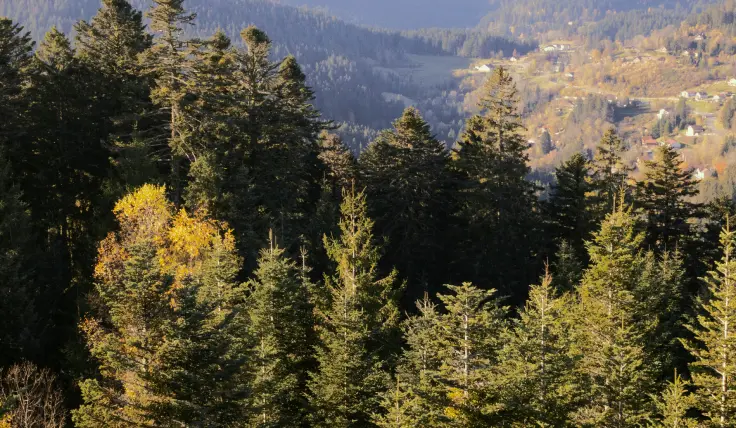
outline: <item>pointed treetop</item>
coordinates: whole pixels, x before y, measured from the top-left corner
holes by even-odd
[[[74,55],[71,45],[67,37],[54,26],[46,34],[36,53],[37,58],[46,65],[59,71],[63,70],[72,63]]]
[[[306,75],[304,74],[295,57],[289,54],[281,63],[279,69],[279,74],[283,80],[287,80],[301,82],[306,82]]]

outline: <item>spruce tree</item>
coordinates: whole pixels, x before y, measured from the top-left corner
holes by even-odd
[[[527,164],[526,143],[522,135],[523,128],[517,107],[518,92],[508,71],[500,67],[487,82],[483,90],[484,96],[479,104],[481,112],[467,121],[466,129],[453,154],[452,168],[460,182],[458,220],[460,221],[458,247],[454,253],[461,262],[457,269],[462,270],[464,278],[473,279],[474,283],[497,288],[517,302],[523,301],[526,285],[532,282],[536,274],[534,243],[539,234],[534,232],[537,224],[535,186],[525,179],[530,170]]]
[[[450,212],[449,179],[447,172],[447,155],[442,144],[434,138],[427,123],[415,108],[407,108],[399,119],[394,122],[394,128],[386,131],[361,154],[359,161],[361,180],[366,186],[371,215],[376,220],[376,231],[388,240],[384,262],[389,267],[397,267],[401,277],[408,282],[407,301],[414,302],[425,292],[435,295],[441,285],[443,273],[438,269],[442,264],[446,235],[445,230]]]
[[[325,238],[325,243],[330,257],[335,265],[334,276],[325,278],[329,293],[329,300],[318,307],[320,344],[317,354],[319,369],[312,377],[310,385],[314,410],[314,424],[328,426],[367,426],[375,414],[380,413],[380,394],[389,388],[389,378],[385,371],[398,350],[398,294],[400,290],[393,275],[386,278],[379,278],[377,272],[379,254],[372,235],[373,222],[367,217],[367,207],[365,195],[354,190],[344,193],[341,209],[340,234],[339,238]]]
[[[635,219],[621,203],[607,218],[589,245],[591,266],[585,275],[579,290],[578,348],[580,353],[579,369],[583,377],[584,401],[574,419],[577,424],[599,426],[627,427],[643,423],[649,416],[647,395],[652,389],[652,376],[646,365],[648,355],[645,351],[645,334],[654,327],[637,310],[638,279],[644,262],[639,249],[644,237],[636,231]]]
[[[736,373],[736,368],[733,364],[736,345],[736,337],[733,332],[732,325],[736,320],[736,307],[733,302],[736,297],[736,262],[733,258],[735,234],[728,223],[723,230],[720,238],[723,254],[721,261],[715,263],[715,267],[705,280],[707,289],[705,295],[698,300],[698,313],[697,320],[688,326],[695,339],[685,343],[695,360],[690,367],[698,401],[698,407],[708,419],[710,426],[733,426],[736,421],[736,397],[733,380]]]
[[[647,242],[650,248],[673,251],[684,244],[690,239],[692,226],[691,221],[698,217],[698,205],[692,202],[691,198],[697,195],[698,191],[689,171],[682,169],[682,162],[678,153],[668,146],[661,146],[655,153],[655,160],[646,162],[645,179],[638,184],[638,203],[643,210],[646,218]]]
[[[541,426],[558,427],[570,425],[569,421],[578,399],[573,386],[575,382],[574,372],[575,360],[571,351],[572,344],[572,299],[567,295],[560,295],[553,287],[552,278],[547,272],[540,285],[532,286],[528,300],[519,318],[502,336],[503,347],[500,352],[496,375],[499,388],[502,392],[500,416],[503,421],[520,426]]]
[[[120,230],[110,234],[101,244],[95,269],[97,297],[101,303],[100,312],[93,318],[86,319],[81,325],[91,353],[99,365],[101,377],[82,381],[81,387],[84,404],[73,413],[75,424],[80,427],[123,426],[150,424],[157,426],[226,426],[243,420],[248,379],[244,366],[248,356],[244,322],[237,307],[238,293],[234,279],[239,265],[232,237],[220,223],[198,216],[191,217],[184,211],[175,214],[163,187],[147,185],[116,203],[115,211]]]
[[[313,358],[314,339],[312,310],[307,287],[300,270],[294,262],[285,257],[284,250],[272,244],[271,248],[262,251],[255,277],[250,283],[250,295],[248,301],[249,328],[254,341],[252,366],[253,378],[251,401],[252,415],[249,426],[306,426],[308,413],[307,403],[308,399],[307,383]]]

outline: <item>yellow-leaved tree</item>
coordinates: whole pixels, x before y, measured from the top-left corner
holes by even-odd
[[[92,355],[99,364],[100,378],[84,380],[81,385],[84,403],[73,415],[74,423],[79,427],[158,426],[199,426],[203,423],[224,426],[243,418],[246,378],[247,344],[239,308],[239,288],[234,280],[240,265],[231,231],[224,224],[208,218],[205,213],[190,214],[183,210],[176,212],[163,186],[145,185],[118,202],[113,209],[120,227],[100,243],[95,271],[97,304],[95,313],[84,320],[81,326]]]

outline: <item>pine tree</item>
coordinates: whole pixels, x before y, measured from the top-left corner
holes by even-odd
[[[462,185],[458,196],[460,205],[458,216],[461,222],[461,238],[456,239],[458,247],[454,253],[458,255],[465,278],[472,278],[474,283],[495,287],[517,301],[522,301],[525,293],[523,288],[536,276],[533,250],[535,238],[540,234],[534,232],[537,223],[535,185],[525,179],[530,170],[527,164],[526,143],[522,135],[522,126],[520,116],[517,110],[518,92],[512,79],[505,69],[499,67],[484,87],[484,96],[479,105],[482,113],[467,120],[466,129],[453,154],[452,167]]]
[[[482,290],[466,283],[461,286],[448,286],[451,293],[438,296],[445,308],[446,313],[440,316],[441,331],[438,340],[440,344],[439,357],[441,363],[439,374],[447,389],[446,393],[451,402],[445,413],[453,420],[453,424],[464,426],[489,426],[493,420],[492,416],[498,411],[498,397],[500,393],[493,381],[493,367],[498,363],[498,354],[506,309],[500,306],[494,299],[495,290]]]
[[[101,243],[95,272],[102,313],[81,323],[92,355],[99,364],[101,379],[86,379],[81,385],[84,404],[72,414],[77,426],[128,426],[132,424],[207,426],[226,426],[242,419],[248,383],[244,365],[247,360],[245,329],[237,307],[238,294],[234,280],[239,262],[235,253],[233,237],[219,223],[199,216],[191,217],[184,210],[175,215],[163,188],[147,185],[118,202],[114,209],[121,229],[111,234]]]
[[[736,339],[731,327],[736,320],[736,307],[733,302],[736,295],[736,261],[732,259],[734,247],[734,235],[728,223],[721,233],[720,240],[723,252],[723,256],[720,262],[716,262],[714,270],[710,272],[705,282],[707,287],[706,295],[698,300],[699,312],[696,322],[688,326],[695,339],[684,344],[695,359],[690,366],[698,400],[698,407],[709,420],[709,426],[733,426],[736,420],[736,403],[734,392],[733,378],[736,374],[736,368],[733,364]]]
[[[376,269],[379,257],[378,248],[374,245],[372,232],[373,222],[366,216],[367,206],[364,193],[356,193],[353,189],[350,193],[346,192],[343,197],[340,226],[341,234],[339,238],[324,239],[330,257],[336,266],[335,275],[331,278],[326,278],[330,296],[328,301],[318,307],[320,344],[317,354],[319,369],[312,377],[310,384],[312,396],[312,405],[315,409],[314,424],[329,426],[365,426],[380,409],[380,394],[389,388],[389,378],[385,371],[385,364],[390,363],[398,349],[398,293],[400,289],[395,284],[395,274],[379,280]]]
[[[532,287],[526,306],[512,327],[502,337],[503,348],[500,353],[496,377],[501,378],[497,382],[502,393],[500,414],[503,421],[520,426],[534,426],[557,427],[569,425],[570,417],[577,403],[576,393],[573,386],[575,380],[574,375],[575,361],[571,351],[571,320],[572,300],[567,295],[559,296],[552,285],[552,277],[547,273],[540,284]]]
[[[394,128],[386,131],[361,154],[359,161],[361,180],[365,184],[372,217],[376,219],[376,232],[388,239],[384,261],[387,266],[395,266],[404,280],[408,281],[407,301],[414,302],[425,292],[436,293],[442,283],[443,274],[439,269],[444,252],[445,228],[451,208],[449,204],[449,178],[447,172],[447,155],[442,144],[434,138],[427,123],[415,108],[407,108],[399,119],[394,122]]]
[[[306,285],[296,264],[284,256],[284,250],[272,244],[271,248],[262,251],[259,266],[255,273],[255,278],[250,284],[251,293],[248,304],[249,328],[254,338],[254,343],[252,368],[255,372],[253,376],[251,426],[306,426],[307,416],[307,383],[313,357],[314,338],[312,310]]]
[[[685,428],[694,428],[699,425],[696,420],[688,416],[688,412],[697,406],[697,400],[695,396],[689,392],[690,382],[683,380],[681,376],[675,372],[675,377],[673,381],[668,383],[666,388],[655,402],[659,419],[650,425],[654,427]]]
[[[598,145],[591,169],[593,174],[589,177],[591,189],[588,204],[591,210],[595,222],[602,221],[613,209],[622,191],[627,191],[627,181],[629,169],[622,161],[621,156],[625,148],[622,141],[616,133],[615,128],[610,128],[606,132]]]
[[[683,246],[684,242],[690,238],[691,232],[691,220],[698,217],[698,205],[691,202],[691,198],[697,195],[698,191],[689,171],[683,170],[679,154],[668,146],[662,146],[655,152],[655,160],[646,162],[645,179],[638,184],[638,202],[644,211],[647,221],[647,243],[652,248],[672,250]]]
[[[585,274],[579,293],[579,319],[578,324],[580,363],[579,368],[584,378],[585,403],[579,409],[575,418],[577,424],[600,426],[624,427],[640,424],[649,417],[647,395],[651,391],[652,377],[645,363],[648,356],[645,351],[645,336],[653,327],[637,310],[638,280],[644,262],[639,249],[644,237],[636,232],[635,220],[621,203],[614,213],[610,213],[589,245],[591,266]]]
[[[594,223],[588,208],[586,197],[592,190],[588,181],[590,173],[590,164],[581,153],[577,153],[555,170],[556,183],[553,187],[548,204],[545,206],[550,225],[550,237],[555,242],[563,240],[573,249],[577,258],[582,261],[587,260],[587,254],[585,250],[585,241],[589,239],[594,227]]]

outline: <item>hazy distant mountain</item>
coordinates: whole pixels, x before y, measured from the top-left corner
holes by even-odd
[[[431,27],[457,28],[464,27],[474,27],[482,16],[486,14],[491,8],[489,0],[273,0],[281,3],[293,5],[325,8],[340,18],[361,24],[396,29],[413,29]]]

